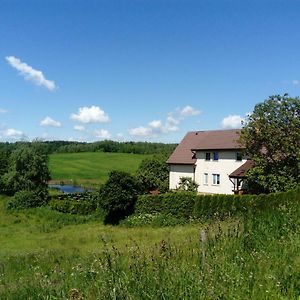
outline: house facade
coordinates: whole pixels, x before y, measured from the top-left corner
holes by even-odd
[[[181,177],[191,177],[198,185],[198,192],[210,194],[230,194],[237,193],[241,188],[245,173],[250,166],[249,161],[242,153],[243,148],[238,141],[239,140],[240,130],[217,130],[213,131],[202,131],[188,132],[181,142],[170,157],[167,162],[170,166],[169,189],[177,189]]]

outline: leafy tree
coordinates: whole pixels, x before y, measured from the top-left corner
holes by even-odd
[[[44,149],[39,143],[35,142],[35,143],[23,145],[19,147],[14,151],[12,153],[9,160],[8,172],[2,176],[3,192],[9,195],[13,195],[20,191],[28,191],[33,192],[36,197],[40,200],[40,204],[44,204],[48,196],[48,189],[47,182],[50,178],[50,175],[48,167],[48,156],[45,154]]]
[[[278,95],[272,96],[262,103],[256,105],[252,114],[250,114],[244,124],[241,134],[240,142],[245,146],[247,154],[253,159],[255,165],[247,174],[249,188],[258,192],[271,192],[284,191],[295,188],[299,182],[300,146],[300,102],[299,98],[291,98],[286,94],[282,96]]]
[[[141,186],[143,191],[147,192],[158,189],[162,192],[168,191],[169,185],[169,167],[166,162],[168,156],[162,155],[158,156],[155,156],[151,158],[147,158],[141,162],[136,174],[137,179]]]
[[[104,222],[112,224],[118,224],[120,220],[133,213],[135,204],[139,190],[138,184],[133,176],[128,173],[121,171],[112,171],[109,175],[109,177],[105,184],[101,187],[99,195],[100,199],[100,207],[105,211],[106,215]]]
[[[195,192],[196,192],[199,185],[190,177],[180,177],[180,180],[178,186],[178,190],[188,191]]]

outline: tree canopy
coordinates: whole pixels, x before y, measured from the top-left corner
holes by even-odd
[[[139,188],[138,184],[133,176],[128,173],[121,171],[112,171],[109,175],[109,177],[105,184],[100,188],[99,197],[99,204],[106,214],[104,222],[112,224],[117,224],[120,220],[133,213],[135,203],[139,192]]]
[[[240,141],[246,149],[246,153],[251,157],[254,162],[254,166],[247,174],[249,188],[261,192],[271,192],[284,191],[295,188],[299,184],[300,176],[299,168],[300,162],[300,101],[298,97],[292,98],[286,94],[282,96],[280,95],[271,96],[262,103],[257,104],[254,109],[253,113],[248,116],[242,129]]]
[[[45,154],[44,149],[40,144],[35,142],[30,144],[22,145],[12,152],[9,158],[8,163],[7,172],[1,176],[1,183],[2,192],[9,195],[14,195],[18,192],[23,191],[29,191],[35,194],[35,198],[40,199],[40,204],[44,204],[48,195],[48,189],[47,182],[50,178],[50,175],[48,167],[48,156]]]
[[[169,187],[169,167],[166,161],[168,157],[167,155],[156,155],[151,158],[147,158],[142,161],[136,173],[136,177],[142,188],[144,192],[148,192],[152,190],[158,190],[162,192],[166,192]]]

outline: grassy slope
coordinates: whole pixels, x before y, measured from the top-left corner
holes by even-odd
[[[123,153],[112,153],[92,152],[90,153],[62,153],[50,155],[49,166],[52,177],[55,180],[75,180],[79,183],[91,182],[92,183],[102,183],[108,178],[108,173],[112,170],[120,170],[132,173],[136,171],[141,161],[150,155],[127,154]]]
[[[81,217],[62,214],[43,208],[13,212],[5,212],[4,205],[6,198],[0,196],[0,299],[80,299],[81,294],[86,299],[299,299],[300,291],[300,237],[300,209],[297,205],[294,210],[288,210],[284,205],[276,211],[266,212],[253,216],[244,216],[238,220],[234,219],[218,220],[210,224],[205,224],[205,233],[204,243],[199,241],[200,233],[204,227],[200,225],[188,225],[171,228],[138,228],[128,229],[120,227],[104,226],[99,222]]]

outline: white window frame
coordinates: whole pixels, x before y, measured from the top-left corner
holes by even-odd
[[[204,183],[202,184],[207,185],[208,185],[208,181],[209,177],[208,179],[208,173],[204,173],[203,181]]]
[[[220,185],[220,174],[212,174],[213,184],[214,185]]]

